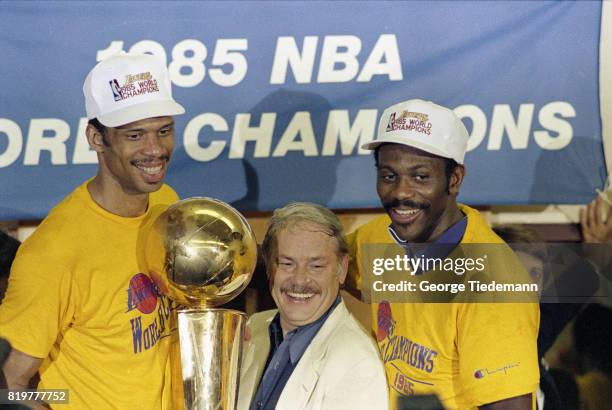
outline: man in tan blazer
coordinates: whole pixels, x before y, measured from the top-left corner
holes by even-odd
[[[347,310],[339,294],[340,285],[344,283],[348,266],[348,253],[340,222],[330,210],[315,204],[293,203],[274,212],[262,247],[272,294],[278,309],[254,314],[249,321],[252,337],[244,353],[239,389],[238,410],[283,409],[291,410],[310,409],[389,409],[388,392],[383,366],[374,343]]]

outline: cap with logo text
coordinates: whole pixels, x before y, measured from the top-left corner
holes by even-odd
[[[363,149],[373,150],[382,144],[389,143],[407,145],[441,157],[454,159],[458,164],[463,164],[468,142],[469,135],[462,121],[449,109],[428,101],[413,99],[396,104],[386,109],[383,113],[379,122],[377,137],[374,141],[362,145]]]
[[[86,77],[83,88],[87,115],[88,119],[96,118],[104,125],[110,127],[116,127],[144,119],[157,117],[183,114],[186,110],[173,99],[169,74],[165,64],[157,57],[147,54],[138,55],[126,53],[122,53],[110,57],[98,63]]]

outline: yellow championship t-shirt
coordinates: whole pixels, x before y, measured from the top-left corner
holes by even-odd
[[[390,389],[390,403],[395,410],[400,396],[436,394],[447,409],[467,409],[509,398],[535,392],[539,381],[537,353],[537,338],[539,323],[539,306],[535,303],[381,303],[372,304],[372,326],[385,367]],[[347,238],[352,259],[346,287],[360,290],[363,284],[360,270],[363,248],[365,244],[394,244],[387,228],[392,221],[385,215],[359,228]],[[503,242],[488,226],[477,211],[465,206],[459,207],[467,217],[467,225],[461,244],[477,243],[492,244]],[[511,269],[519,263],[511,252],[508,260],[495,262],[504,264],[504,269]]]
[[[41,381],[38,389],[68,389],[70,408],[160,409],[169,407],[170,393],[168,354],[171,331],[169,323],[172,308],[169,300],[161,295],[145,271],[141,252],[144,233],[153,218],[178,199],[176,193],[166,185],[156,192],[150,194],[148,211],[140,217],[126,218],[109,213],[94,202],[88,192],[87,181],[57,205],[31,236],[21,246],[12,267],[6,296],[0,307],[0,336],[6,338],[14,348],[31,356],[44,359],[40,371]]]

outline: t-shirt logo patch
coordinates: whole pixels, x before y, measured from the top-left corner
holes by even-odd
[[[122,86],[116,78],[108,82],[113,95],[114,101],[121,101],[140,95],[159,92],[159,89],[157,81],[150,72],[142,72],[144,73],[130,74],[126,75]]]
[[[126,313],[136,310],[141,313],[134,312],[129,315],[134,354],[138,354],[154,347],[162,339],[170,335],[173,331],[172,326],[170,321],[171,313],[174,308],[172,302],[160,294],[159,290],[152,280],[146,275],[142,273],[137,273],[130,279],[128,290],[128,309]]]
[[[135,308],[143,314],[148,314],[153,312],[157,305],[157,292],[153,281],[147,276],[142,273],[138,273],[131,278],[128,290],[128,312]]]
[[[388,301],[383,301],[378,305],[377,320],[377,341],[380,342],[384,340],[384,339],[393,335],[393,332],[395,323],[393,319],[390,305]]]
[[[476,370],[473,376],[477,379],[481,379],[486,376],[498,373],[498,374],[502,374],[507,375],[510,369],[520,366],[520,363],[511,363],[503,366],[499,368],[493,369],[485,368]]]
[[[387,371],[391,370],[395,375],[394,380],[389,379],[391,388],[403,395],[414,395],[415,383],[433,386],[431,382],[419,379],[423,376],[423,372],[431,374],[434,370],[438,353],[437,351],[423,344],[416,342],[401,334],[405,331],[400,324],[396,329],[397,322],[392,318],[392,310],[389,301],[384,301],[378,304],[377,313],[377,322],[376,337],[383,362]]]
[[[391,131],[400,130],[412,131],[428,135],[431,135],[432,124],[429,120],[428,114],[408,111],[397,112],[391,113],[386,129],[387,132]]]

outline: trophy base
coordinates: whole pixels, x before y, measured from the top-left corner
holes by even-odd
[[[208,308],[187,308],[178,310],[178,325],[181,374],[183,389],[183,397],[173,401],[177,403],[183,402],[183,408],[190,410],[234,410],[236,406],[243,338],[246,314],[235,310]]]

